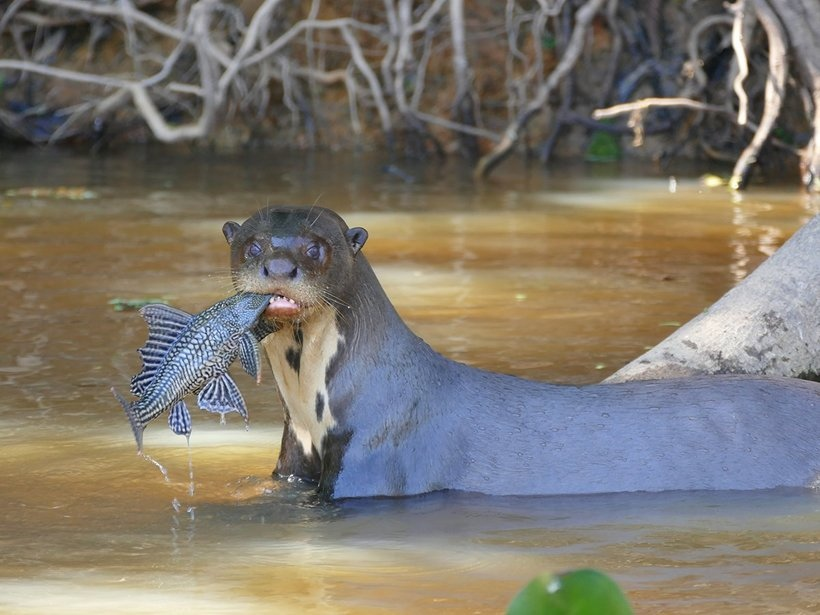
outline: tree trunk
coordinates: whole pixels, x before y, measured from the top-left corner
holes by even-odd
[[[660,343],[607,378],[606,383],[687,376],[699,374],[744,373],[820,379],[820,215],[816,215],[776,252],[743,281],[706,310]]]

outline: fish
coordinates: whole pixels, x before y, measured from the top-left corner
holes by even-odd
[[[175,434],[189,436],[192,428],[190,414],[183,398],[198,392],[197,405],[203,410],[220,414],[223,423],[226,412],[237,412],[248,422],[247,408],[237,385],[226,371],[238,356],[245,371],[260,382],[259,342],[277,328],[275,324],[259,318],[274,296],[243,292],[222,300],[195,315],[164,304],[150,304],[139,309],[149,328],[148,341],[139,351],[143,364],[142,370],[131,379],[131,392],[139,399],[129,402],[112,387],[111,391],[125,411],[136,440],[138,453],[142,454],[144,429],[146,424],[170,408],[168,425]]]

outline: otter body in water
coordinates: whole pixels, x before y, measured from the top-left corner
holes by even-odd
[[[781,486],[813,486],[820,471],[820,385],[802,380],[725,376],[575,387],[542,383],[473,368],[443,357],[410,331],[392,306],[361,250],[368,236],[363,228],[351,228],[333,211],[319,208],[268,207],[241,224],[229,221],[222,229],[230,246],[233,280],[239,291],[274,295],[263,317],[277,328],[264,342],[285,407],[285,427],[276,473],[318,481],[319,492],[327,497],[400,496],[445,489],[517,495],[708,489],[757,489]]]

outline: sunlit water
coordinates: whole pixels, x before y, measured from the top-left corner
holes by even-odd
[[[456,164],[404,167],[415,183],[384,173],[377,158],[248,155],[244,158],[169,157],[150,151],[91,159],[47,152],[5,153],[0,164],[0,395],[0,613],[307,612],[500,612],[523,584],[537,572],[593,566],[609,573],[624,587],[639,613],[810,613],[820,611],[820,495],[803,491],[607,495],[587,497],[497,498],[448,493],[404,499],[317,504],[309,487],[270,479],[281,433],[281,412],[269,372],[260,387],[237,373],[252,415],[249,432],[236,416],[225,425],[197,411],[190,448],[158,419],[145,433],[145,449],[158,465],[137,456],[130,428],[109,387],[126,388],[140,364],[135,351],[145,340],[145,326],[136,312],[115,312],[109,300],[160,297],[195,312],[230,293],[226,249],[220,230],[225,219],[242,220],[263,204],[283,202],[328,205],[371,232],[365,251],[399,310],[415,330],[442,352],[471,364],[544,380],[579,383],[598,381],[691,318],[747,274],[817,210],[797,189],[754,190],[740,198],[664,172],[623,180],[616,170],[542,170],[508,165],[485,186],[475,186]]]

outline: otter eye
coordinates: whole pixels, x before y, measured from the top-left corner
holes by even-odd
[[[252,258],[258,256],[262,253],[262,247],[258,242],[254,241],[246,246],[245,251],[245,258]]]
[[[322,256],[322,252],[321,247],[317,244],[310,244],[305,250],[305,255],[309,258],[313,260],[319,260]]]

